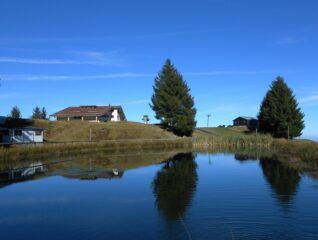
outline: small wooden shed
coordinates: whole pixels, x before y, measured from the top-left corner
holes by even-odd
[[[257,119],[253,117],[240,116],[236,118],[233,121],[233,126],[246,126],[248,129],[253,130],[257,129],[258,125],[258,119]]]
[[[32,126],[33,122],[32,120],[28,119],[19,119],[7,118],[3,119],[2,117],[0,124],[0,143],[5,144],[18,144],[39,143],[43,143],[44,139],[44,129],[39,127],[36,127]]]

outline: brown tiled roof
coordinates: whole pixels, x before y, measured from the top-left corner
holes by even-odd
[[[99,117],[105,115],[111,115],[113,109],[118,109],[121,113],[122,111],[122,107],[120,106],[80,106],[78,107],[69,107],[62,110],[53,114],[52,115],[52,116],[57,117],[72,117],[91,116],[95,116]]]

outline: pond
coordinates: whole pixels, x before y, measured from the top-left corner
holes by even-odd
[[[318,239],[318,181],[314,178],[285,165],[279,161],[267,157],[256,157],[239,154],[147,153],[139,154],[73,158],[62,161],[40,161],[3,164],[0,176],[0,225],[1,239],[44,239],[48,240],[53,239],[179,239]]]

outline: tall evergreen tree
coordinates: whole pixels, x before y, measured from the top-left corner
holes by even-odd
[[[269,91],[267,93],[261,105],[259,115],[259,130],[264,133],[269,133],[275,137],[282,137],[286,138],[290,137],[292,138],[296,137],[301,136],[303,128],[305,127],[304,122],[304,114],[302,113],[300,108],[291,88],[289,88],[282,77],[277,77],[276,81],[273,81]]]
[[[41,119],[42,117],[41,111],[39,107],[37,105],[33,110],[32,119]]]
[[[9,116],[12,118],[21,118],[21,114],[20,109],[16,106],[14,106],[11,111]]]
[[[182,76],[175,67],[174,67],[169,59],[167,59],[162,69],[159,73],[155,80],[154,88],[154,93],[151,100],[152,101],[151,108],[155,111],[157,120],[160,120],[162,125],[167,129],[171,131],[180,136],[191,136],[193,132],[196,125],[195,117],[196,113],[196,109],[194,107],[194,100],[190,93],[190,89],[185,81],[184,81]]]
[[[45,107],[43,107],[41,113],[41,119],[47,120],[45,119],[47,119],[47,113]]]

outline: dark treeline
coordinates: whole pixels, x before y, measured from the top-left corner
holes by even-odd
[[[33,113],[31,117],[33,119],[42,119],[47,120],[47,112],[45,108],[46,107],[42,107],[42,110],[40,107],[36,106],[33,110]],[[22,118],[22,115],[20,110],[19,107],[15,106],[14,106],[11,111],[9,115],[7,116],[9,117],[17,119]]]

